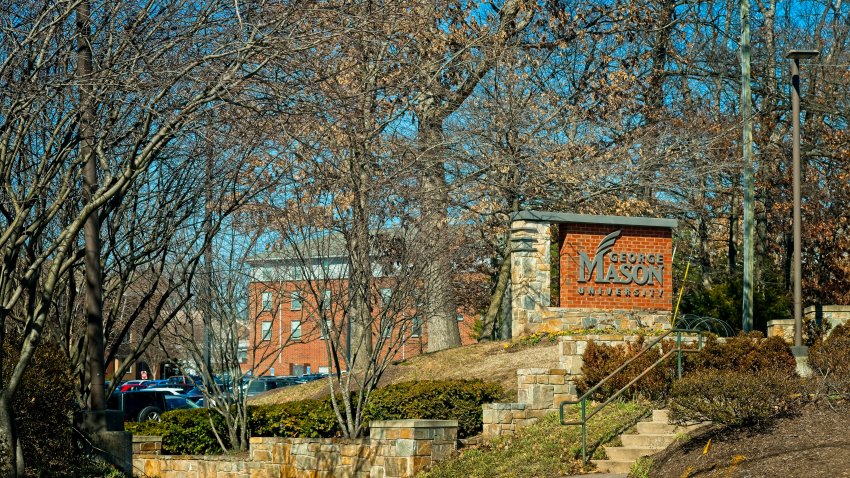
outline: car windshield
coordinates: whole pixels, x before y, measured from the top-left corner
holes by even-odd
[[[199,406],[183,397],[166,395],[165,397],[168,410],[199,408]]]

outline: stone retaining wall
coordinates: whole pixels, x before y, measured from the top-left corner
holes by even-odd
[[[640,336],[619,334],[597,334],[593,335],[559,336],[558,354],[560,368],[553,369],[533,368],[517,370],[518,403],[493,403],[483,405],[483,434],[490,437],[513,435],[519,429],[550,413],[556,412],[562,402],[578,399],[575,381],[582,372],[583,364],[583,355],[589,342],[614,346],[637,341]],[[696,337],[683,337],[683,343],[696,342]],[[647,341],[654,340],[650,336]]]
[[[251,437],[248,456],[173,456],[161,455],[161,437],[135,436],[133,445],[135,473],[148,477],[171,478],[267,478],[275,477],[298,478],[396,478],[411,477],[433,464],[449,458],[456,449],[458,423],[453,420],[393,420],[371,422],[371,438],[355,440],[265,437]]]
[[[804,309],[804,321],[811,321],[820,320],[825,323],[829,323],[830,328],[834,328],[838,325],[850,322],[850,305],[822,305],[820,306],[809,306]],[[790,319],[780,319],[768,321],[767,326],[767,337],[777,336],[781,337],[788,343],[794,343],[794,318]]]

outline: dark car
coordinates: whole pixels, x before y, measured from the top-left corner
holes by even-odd
[[[245,392],[248,397],[252,397],[259,394],[278,388],[278,382],[272,377],[264,377],[253,381],[249,384]]]
[[[167,392],[147,390],[140,390],[121,393],[117,392],[113,393],[109,398],[107,402],[107,408],[111,410],[119,410],[123,411],[124,417],[124,421],[139,421],[158,420],[163,412],[169,409],[166,400]]]

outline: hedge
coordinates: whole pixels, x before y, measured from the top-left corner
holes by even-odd
[[[499,384],[474,380],[446,380],[405,382],[378,389],[372,393],[364,414],[365,421],[399,419],[454,419],[459,421],[459,438],[467,437],[482,432],[482,405],[504,398],[504,392]],[[321,400],[304,400],[271,405],[249,406],[247,410],[250,436],[278,436],[323,438],[339,436],[341,432],[329,397]],[[220,415],[205,409],[190,409],[163,413],[160,422],[128,423],[126,429],[140,435],[155,435],[163,437],[163,452],[167,454],[216,454],[222,451],[210,426],[211,414],[223,440],[227,440],[224,423]]]
[[[367,421],[376,420],[411,419],[452,419],[459,421],[458,438],[465,438],[480,433],[482,429],[482,405],[503,399],[506,395],[499,384],[477,380],[443,380],[441,381],[416,381],[394,384],[375,391],[370,398],[365,414]]]

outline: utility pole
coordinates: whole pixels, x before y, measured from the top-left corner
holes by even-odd
[[[801,241],[801,170],[800,147],[800,90],[799,67],[800,59],[807,59],[817,57],[820,53],[815,50],[790,50],[786,56],[790,60],[792,111],[792,159],[793,203],[793,300],[794,322],[794,344],[797,351],[803,354],[802,333]]]
[[[101,245],[99,236],[101,227],[98,211],[93,211],[87,218],[84,229],[85,309],[87,324],[86,328],[87,346],[87,364],[90,388],[89,395],[89,410],[96,413],[90,413],[86,423],[92,433],[106,430],[106,420],[104,412],[106,408],[104,354],[102,273],[100,265]],[[77,52],[77,79],[79,83],[81,113],[79,126],[80,142],[79,154],[84,163],[83,187],[82,194],[86,204],[91,203],[97,190],[98,178],[98,162],[94,151],[95,125],[96,120],[93,85],[93,62],[92,58],[90,5],[88,0],[83,0],[76,6]]]
[[[744,263],[743,274],[742,327],[744,332],[750,332],[753,327],[753,287],[754,265],[754,192],[753,137],[750,58],[751,54],[750,35],[750,21],[749,0],[741,0],[740,13],[742,29],[741,36],[741,110],[743,127],[742,142],[743,147],[744,199],[744,213],[743,247]]]

